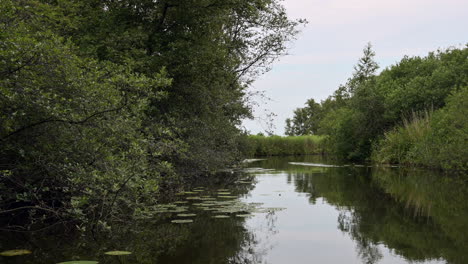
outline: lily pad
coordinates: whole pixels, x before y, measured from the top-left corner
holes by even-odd
[[[56,263],[59,264],[98,264],[98,262],[96,261],[89,261],[84,260],[80,261],[71,261]]]
[[[212,216],[212,218],[230,218],[230,216],[224,215],[214,215],[216,216]]]
[[[110,251],[106,252],[103,254],[115,256],[128,255],[132,254],[131,252],[127,251]]]
[[[12,256],[17,256],[31,254],[32,252],[28,250],[24,249],[16,249],[12,250],[9,250],[1,252],[0,253],[1,256],[11,257]]]
[[[245,217],[249,217],[252,215],[250,214],[240,214],[236,215],[236,217],[245,218]]]
[[[196,216],[196,214],[177,214],[178,217],[191,217]]]
[[[182,224],[187,223],[191,223],[194,221],[190,219],[175,219],[177,220],[172,220],[171,223]]]
[[[217,197],[219,198],[232,199],[237,198],[237,196],[231,196],[225,195],[221,195]]]

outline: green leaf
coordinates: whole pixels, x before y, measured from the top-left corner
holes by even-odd
[[[0,253],[1,256],[11,257],[12,256],[17,256],[31,254],[32,252],[28,250],[24,249],[17,249],[13,250],[9,250],[1,252]]]
[[[126,251],[110,251],[106,252],[103,254],[115,256],[128,255],[132,254],[132,252]]]

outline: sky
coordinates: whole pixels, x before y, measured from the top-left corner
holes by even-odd
[[[259,96],[252,99],[257,102],[254,111],[255,120],[244,120],[243,127],[253,134],[264,132],[269,126],[267,121],[270,112],[275,114],[272,124],[274,134],[284,135],[285,118],[292,118],[294,109],[304,106],[306,100],[312,98],[318,101],[324,100],[352,75],[353,67],[361,56],[363,47],[370,41],[376,54],[375,60],[379,63],[381,70],[399,61],[404,56],[426,56],[428,52],[451,47],[462,47],[468,43],[468,0],[284,0],[283,3],[291,19],[304,18],[309,22],[302,30],[295,41],[289,44],[288,55],[282,57],[272,65],[272,70],[258,78],[249,90],[253,93],[261,92],[270,99],[265,99]]]

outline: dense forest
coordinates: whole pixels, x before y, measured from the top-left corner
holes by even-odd
[[[166,193],[172,193],[217,170],[239,162],[242,157],[243,132],[239,127],[242,119],[251,116],[251,105],[246,90],[256,77],[266,71],[274,60],[285,53],[287,43],[294,38],[303,20],[289,20],[282,5],[276,0],[185,0],[125,0],[121,1],[107,0],[2,0],[0,6],[0,216],[6,216],[9,224],[24,220],[30,223],[79,221],[104,222],[123,213],[130,216],[146,205],[155,203]],[[23,224],[18,227],[30,229],[35,227]]]
[[[425,57],[405,57],[397,63],[377,73],[379,67],[374,58],[375,54],[370,43],[364,49],[363,55],[355,66],[353,75],[328,98],[319,103],[309,98],[305,107],[296,109],[293,118],[286,120],[286,134],[292,136],[313,134],[326,136],[326,148],[328,152],[346,160],[357,161],[373,161],[381,163],[391,163],[421,166],[449,170],[468,170],[468,47],[433,51]]]

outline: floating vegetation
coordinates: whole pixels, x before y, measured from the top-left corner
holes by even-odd
[[[13,250],[9,250],[1,252],[0,253],[1,256],[5,256],[8,257],[24,255],[30,254],[33,253],[29,250],[23,249],[15,249]]]
[[[241,162],[246,163],[252,163],[253,162],[267,160],[265,159],[245,159]]]
[[[110,251],[103,253],[107,255],[117,256],[128,255],[132,254],[131,252],[127,251]]]
[[[235,183],[242,184],[251,184],[252,182],[251,181],[239,180],[240,181],[236,181]]]
[[[192,197],[187,197],[184,199],[191,200],[200,200],[201,198],[202,197],[194,196],[190,196]]]
[[[166,212],[171,213],[182,213],[188,211],[188,209],[186,208],[178,208],[173,210],[169,210]]]
[[[230,218],[230,216],[224,215],[214,215],[216,216],[212,216],[212,218],[218,218],[216,219],[226,218]]]
[[[196,216],[196,214],[190,213],[188,214],[177,214],[178,217],[192,217]]]
[[[201,210],[208,211],[215,211],[219,209],[216,208],[204,207],[200,209],[203,209]]]
[[[216,198],[210,197],[201,197],[200,200],[207,201],[212,201],[216,200]]]
[[[59,264],[98,264],[98,262],[96,261],[90,261],[83,260],[79,261],[71,261],[56,263]]]
[[[228,195],[232,193],[228,189],[224,188],[222,189],[218,189],[216,193],[216,198],[208,195],[200,196],[191,196],[185,197],[186,201],[179,201],[167,204],[160,204],[154,207],[156,212],[167,213],[176,213],[177,218],[186,218],[184,219],[171,219],[172,224],[173,223],[181,224],[194,222],[192,219],[187,219],[187,217],[194,217],[200,214],[196,213],[203,211],[207,213],[212,213],[212,217],[215,218],[246,217],[253,216],[253,213],[270,213],[282,210],[283,208],[260,208],[264,203],[247,203],[240,201],[236,195]],[[248,181],[248,183],[252,183],[252,181]],[[197,188],[193,191],[201,189]],[[272,195],[270,194],[262,194],[265,195]],[[166,216],[171,218],[171,215]]]
[[[320,167],[328,168],[331,167],[341,167],[343,166],[334,165],[324,164],[316,163],[300,162],[288,162],[288,164],[295,165],[305,166]]]
[[[266,172],[273,171],[276,169],[271,169],[259,168],[253,167],[251,168],[246,168],[242,170],[243,172],[250,173],[255,173]]]
[[[187,223],[191,223],[194,221],[190,219],[175,219],[177,220],[172,220],[171,223],[182,224]]]
[[[259,208],[254,211],[256,213],[273,213],[279,211],[285,210],[287,208],[278,207],[274,208],[276,207],[272,207],[270,208]]]
[[[244,218],[252,216],[251,214],[240,214],[236,215],[236,217]]]

